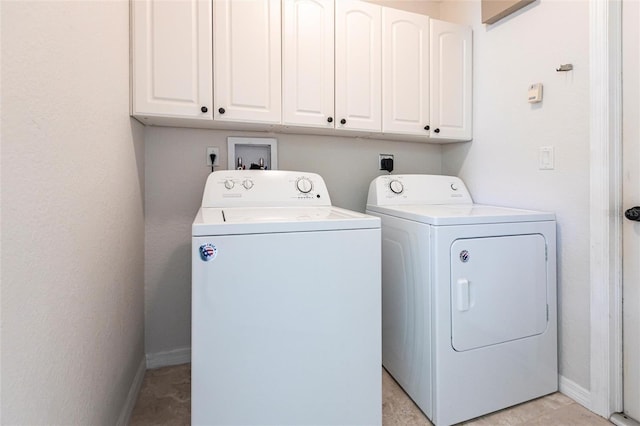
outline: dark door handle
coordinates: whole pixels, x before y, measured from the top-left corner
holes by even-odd
[[[328,123],[332,123],[333,122],[333,118],[332,117],[328,117],[327,120]]]
[[[340,123],[344,125],[345,123],[346,125],[346,118],[345,120],[344,118],[340,120]]]
[[[438,128],[437,128],[433,131],[436,133],[440,133],[440,129]]]
[[[202,106],[201,108],[201,112],[203,113],[207,113],[208,112],[208,108],[206,106]]]
[[[630,220],[635,221],[639,221],[640,223],[640,206],[635,206],[625,211],[625,217]]]
[[[426,131],[430,130],[430,126],[428,125],[427,124],[424,128],[424,130],[428,130]]]
[[[218,112],[221,114],[225,114],[225,112],[226,112],[224,108],[219,108]]]

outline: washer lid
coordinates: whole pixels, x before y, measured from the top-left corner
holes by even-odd
[[[454,204],[443,204],[439,205],[421,205],[379,206],[367,205],[367,212],[379,213],[433,225],[459,225],[539,221],[555,220],[555,215],[552,213],[493,206],[474,204],[466,205]]]
[[[239,208],[200,208],[192,227],[192,235],[195,236],[292,232],[323,231],[357,229],[375,229],[380,228],[380,219],[375,217],[352,211],[330,206],[300,208],[296,207],[261,207]]]

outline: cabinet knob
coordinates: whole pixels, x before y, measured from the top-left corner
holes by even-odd
[[[327,122],[331,123],[333,122],[333,118],[332,117],[328,117],[327,120]]]
[[[436,133],[440,133],[440,129],[439,128],[435,128],[437,129],[434,129],[435,134]]]
[[[345,123],[346,125],[346,118],[345,120],[344,118],[340,120],[340,123],[344,125]]]
[[[202,106],[201,108],[201,112],[203,113],[207,113],[208,112],[208,108],[206,106]]]
[[[219,108],[218,112],[221,114],[224,114],[226,112],[224,108]]]
[[[427,124],[424,128],[424,130],[428,131],[429,129],[430,131],[430,126],[428,125]]]

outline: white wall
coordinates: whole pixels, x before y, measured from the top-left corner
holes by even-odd
[[[474,25],[474,138],[472,143],[443,147],[443,172],[461,176],[467,183],[476,202],[552,211],[557,214],[558,248],[559,321],[559,354],[561,375],[588,390],[590,385],[589,240],[589,148],[588,35],[589,1],[538,0],[521,11],[491,26],[480,25],[480,1],[444,2],[441,6],[441,18]],[[538,170],[538,149],[542,146],[555,146],[555,170]],[[534,106],[527,103],[527,90],[529,83],[544,83],[544,101]],[[574,71],[567,73],[556,72],[555,68],[564,63],[573,63]]]
[[[144,225],[143,202],[143,128],[129,117],[128,0],[106,1],[3,1],[1,15],[2,95],[2,367],[2,424],[116,424],[122,417],[127,395],[143,362],[143,239]]]
[[[191,269],[190,247],[191,239],[191,224],[200,205],[205,181],[210,170],[206,165],[206,148],[213,145],[220,148],[221,168],[226,168],[227,148],[227,136],[274,136],[278,139],[279,169],[315,172],[324,177],[334,205],[364,212],[369,182],[378,175],[378,153],[395,154],[395,173],[441,173],[441,147],[437,145],[391,141],[364,140],[341,137],[304,136],[285,134],[268,135],[261,133],[151,127],[147,127],[145,147],[146,199],[145,221],[146,225],[145,279],[146,351],[152,356],[179,349],[188,349],[190,345]]]

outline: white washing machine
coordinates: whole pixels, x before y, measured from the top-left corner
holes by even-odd
[[[557,358],[556,275],[556,232],[555,215],[547,213],[474,204],[463,182],[457,177],[426,175],[390,175],[377,178],[370,185],[366,213],[382,218],[383,365],[435,425],[449,425],[473,418],[554,392],[558,389]]]
[[[193,425],[381,425],[381,317],[380,219],[332,206],[324,180],[314,173],[246,170],[213,172],[207,179],[202,205],[192,226],[192,419]]]

